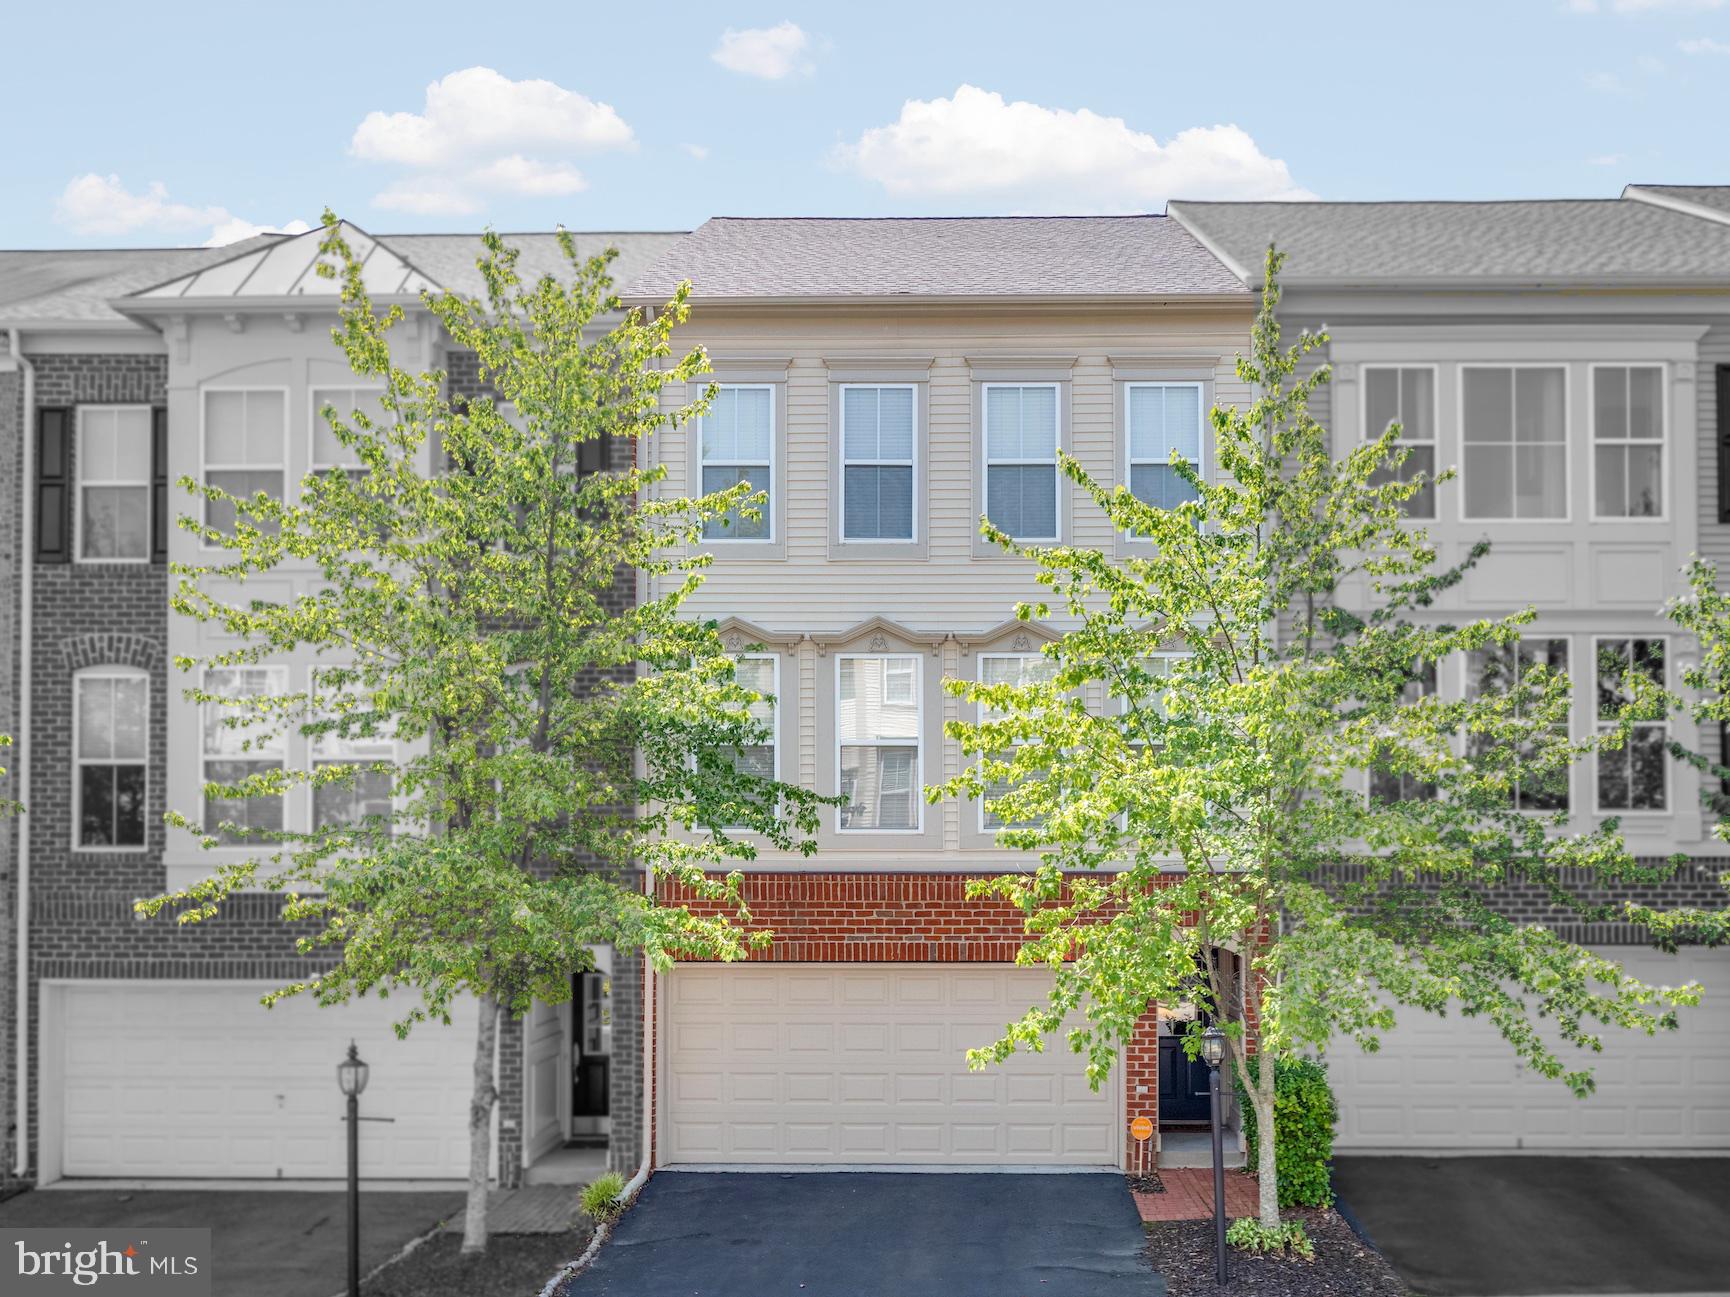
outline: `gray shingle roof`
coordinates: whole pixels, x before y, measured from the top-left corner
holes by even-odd
[[[109,301],[162,281],[220,263],[252,249],[268,245],[281,236],[263,235],[223,247],[93,250],[0,251],[0,324],[67,323],[110,325],[129,322],[109,305]]]
[[[1291,284],[1367,285],[1406,282],[1498,281],[1510,283],[1641,284],[1663,285],[1730,282],[1730,227],[1646,202],[1614,199],[1489,202],[1301,203],[1172,202],[1168,210],[1238,268],[1252,285],[1260,282],[1263,257],[1270,240],[1288,253],[1283,280]]]
[[[665,299],[684,278],[692,281],[695,300],[1077,297],[1112,297],[1237,294],[1244,288],[1180,223],[1158,216],[1122,217],[881,218],[715,218],[675,244],[638,277],[626,281],[621,295],[629,299]]]
[[[15,251],[0,250],[0,325],[116,325],[133,323],[109,303],[215,268],[241,264],[259,250],[283,249],[301,239],[315,249],[320,231],[298,236],[262,235],[218,248],[186,248]],[[439,286],[477,297],[485,291],[476,263],[484,250],[479,234],[377,235],[378,242],[402,257]],[[683,237],[683,232],[575,232],[577,252],[586,256],[612,245],[620,250],[612,269],[618,285],[645,268],[657,255]],[[519,269],[529,281],[547,273],[564,274],[564,261],[554,233],[506,233],[505,242],[520,249]]]

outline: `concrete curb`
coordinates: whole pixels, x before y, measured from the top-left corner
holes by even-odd
[[[610,1234],[613,1222],[600,1222],[597,1226],[583,1254],[563,1266],[547,1283],[540,1292],[539,1297],[553,1297],[557,1288],[582,1272],[592,1260],[602,1244]]]

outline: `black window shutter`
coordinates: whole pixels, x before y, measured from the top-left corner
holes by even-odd
[[[169,512],[168,477],[168,424],[166,407],[154,407],[152,411],[152,482],[151,505],[152,531],[152,562],[166,562],[168,550]]]
[[[586,474],[606,470],[607,453],[610,443],[610,437],[604,435],[582,441],[578,445],[578,473]]]
[[[1716,418],[1718,485],[1718,522],[1730,524],[1730,365],[1718,365],[1716,371]]]
[[[67,563],[70,559],[70,451],[71,409],[63,407],[41,407],[38,412],[38,426],[36,500],[36,561],[44,563]]]

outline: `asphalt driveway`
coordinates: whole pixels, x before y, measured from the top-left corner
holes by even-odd
[[[1340,1157],[1334,1167],[1334,1188],[1368,1235],[1416,1292],[1432,1297],[1521,1297],[1542,1294],[1660,1293],[1724,1293],[1730,1286],[1730,1158],[1487,1157],[1432,1158]]]
[[[213,1248],[212,1297],[331,1297],[346,1285],[346,1194],[317,1191],[50,1190],[26,1193],[0,1203],[0,1225],[15,1227],[115,1227],[210,1228]],[[407,1242],[462,1209],[461,1192],[407,1193],[368,1191],[361,1194],[362,1273],[397,1253]]]
[[[1143,1260],[1144,1234],[1123,1177],[1117,1174],[661,1173],[655,1175],[594,1262],[568,1289],[568,1297],[647,1297],[650,1293],[697,1297],[759,1297],[773,1292],[810,1297],[1164,1297],[1164,1285]]]

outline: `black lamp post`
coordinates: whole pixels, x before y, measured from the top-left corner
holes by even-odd
[[[1216,1282],[1221,1284],[1227,1283],[1227,1258],[1224,1163],[1221,1112],[1221,1090],[1220,1067],[1226,1053],[1226,1037],[1218,1026],[1210,1026],[1202,1033],[1201,1056],[1210,1068],[1209,1081],[1211,1134],[1214,1194],[1214,1218],[1216,1237]]]
[[[359,1186],[358,1098],[367,1085],[370,1067],[359,1058],[355,1043],[351,1041],[347,1056],[336,1068],[341,1090],[347,1098],[348,1160],[348,1297],[360,1297],[359,1255],[360,1251]]]

